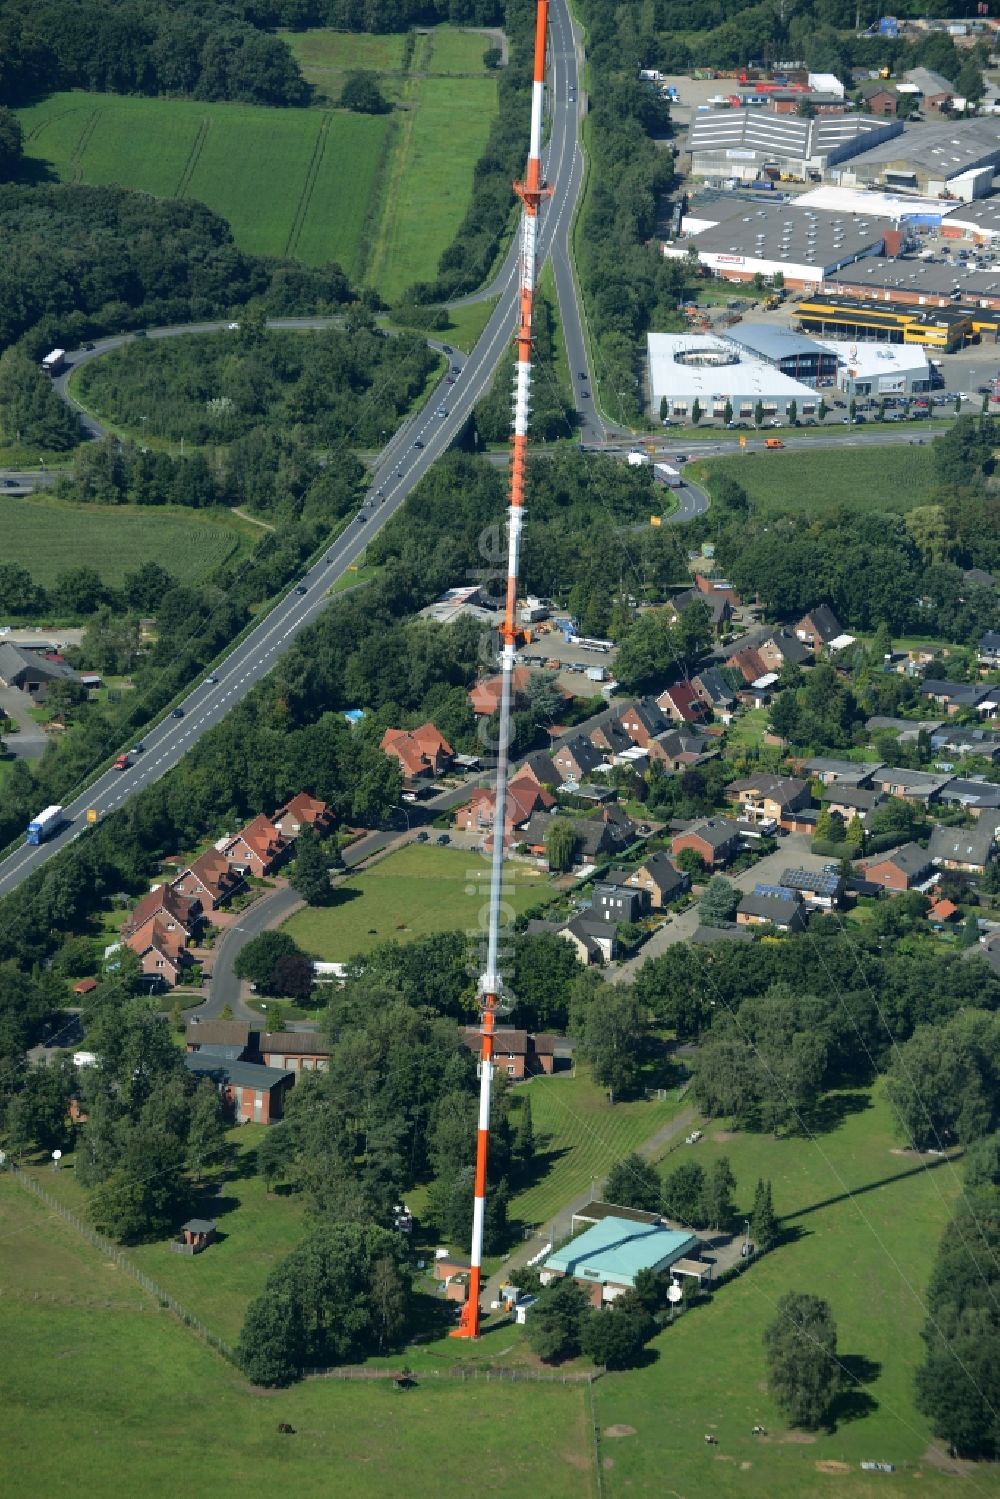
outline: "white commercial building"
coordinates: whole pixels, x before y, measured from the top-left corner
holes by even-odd
[[[758,108],[697,109],[688,132],[687,148],[691,157],[691,176],[749,183],[769,173],[798,180],[818,179],[832,167],[877,143],[902,134],[901,122],[859,114],[819,115],[812,119],[795,115],[773,114]]]
[[[723,419],[727,402],[732,408],[732,420],[753,421],[758,403],[762,406],[765,419],[786,416],[791,401],[795,400],[798,416],[814,414],[820,399],[813,388],[780,372],[774,365],[738,348],[728,340],[710,335],[652,333],[647,336],[652,408],[657,412],[665,397],[670,418],[688,422],[696,401],[705,418]]]
[[[768,280],[780,273],[787,287],[814,289],[826,276],[860,258],[881,254],[885,227],[877,220],[795,209],[783,202],[768,203],[736,200],[699,206],[698,219],[684,218],[680,237],[663,245],[665,256],[681,258],[694,249],[701,264],[725,279],[745,281],[759,274]],[[693,231],[692,222],[706,226]]]
[[[881,396],[894,396],[925,392],[931,388],[931,366],[925,350],[921,346],[820,339],[819,343],[836,354],[838,359],[837,385],[839,389],[850,395],[877,399]]]

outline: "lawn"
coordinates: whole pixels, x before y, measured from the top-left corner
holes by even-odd
[[[482,854],[428,845],[409,844],[377,862],[363,874],[351,876],[337,886],[335,903],[326,908],[306,908],[290,918],[284,928],[302,947],[323,961],[344,961],[387,940],[406,942],[440,931],[462,929],[476,935],[485,928],[489,870]],[[553,892],[548,878],[521,864],[506,865],[511,887],[504,897],[516,915]]]
[[[427,77],[407,84],[406,111],[401,111],[397,147],[385,173],[382,216],[376,231],[366,278],[390,302],[401,295],[415,280],[432,278],[441,254],[451,241],[468,205],[473,169],[484,149],[497,106],[496,79],[485,77],[453,79]]]
[[[766,514],[815,513],[836,510],[904,512],[927,502],[936,481],[932,452],[928,446],[897,445],[763,453],[712,460],[696,468],[705,473],[710,494],[713,476],[726,474],[743,485],[756,511]]]
[[[179,581],[198,582],[245,546],[242,526],[224,511],[197,512],[182,508],[114,507],[70,503],[36,497],[2,499],[2,561],[27,567],[36,583],[50,587],[61,572],[76,566],[92,566],[108,586],[118,587],[126,574],[148,561],[161,562]]]
[[[559,1385],[507,1385],[503,1393],[504,1421],[498,1421],[491,1389],[486,1384],[421,1376],[416,1388],[402,1396],[389,1384],[357,1384],[314,1379],[277,1394],[251,1389],[234,1370],[9,1178],[0,1178],[0,1235],[4,1264],[0,1333],[6,1353],[0,1368],[0,1394],[5,1408],[4,1495],[11,1499],[71,1499],[82,1492],[100,1499],[135,1491],[139,1469],[143,1499],[174,1499],[180,1474],[197,1474],[190,1492],[199,1495],[240,1487],[251,1493],[286,1492],[307,1499],[323,1499],[333,1491],[367,1499],[395,1492],[421,1499],[467,1493],[473,1468],[479,1494],[531,1499],[539,1493],[536,1461],[511,1461],[510,1430],[528,1430],[545,1449],[545,1499],[591,1499],[593,1450],[583,1390]],[[207,1256],[177,1262],[189,1271],[208,1262]],[[294,1427],[291,1437],[276,1434],[279,1421]]]
[[[548,1171],[539,1181],[511,1198],[510,1216],[529,1224],[543,1224],[604,1176],[616,1162],[638,1148],[672,1120],[683,1106],[679,1090],[669,1090],[665,1099],[609,1104],[606,1091],[595,1083],[586,1064],[578,1063],[575,1076],[538,1077],[514,1090],[514,1100],[530,1099],[534,1132],[539,1144],[539,1158],[547,1163]]]
[[[707,1131],[695,1158],[706,1167],[721,1154],[728,1155],[738,1182],[737,1204],[747,1211],[758,1175],[772,1179],[776,1209],[795,1238],[656,1339],[658,1361],[633,1374],[608,1376],[596,1390],[597,1421],[604,1430],[621,1422],[632,1434],[603,1442],[614,1465],[604,1479],[607,1496],[656,1492],[665,1472],[675,1493],[733,1499],[792,1499],[820,1493],[839,1499],[865,1499],[877,1489],[857,1468],[861,1460],[890,1461],[902,1470],[893,1478],[878,1475],[877,1492],[890,1495],[914,1488],[931,1497],[951,1492],[955,1480],[942,1478],[924,1458],[932,1435],[913,1405],[912,1374],[920,1355],[926,1288],[937,1244],[959,1184],[953,1167],[897,1154],[885,1103],[864,1094],[844,1099],[844,1120],[817,1141]],[[869,1363],[863,1396],[854,1398],[832,1433],[790,1434],[763,1388],[762,1333],[778,1298],[788,1289],[814,1292],[829,1299],[838,1328],[840,1356]],[[1000,1472],[987,1468],[968,1481],[978,1494],[1000,1495]],[[668,1168],[692,1156],[682,1144],[669,1156]],[[771,1433],[765,1442],[750,1436],[757,1421]],[[717,1434],[718,1447],[705,1447],[704,1432]]]

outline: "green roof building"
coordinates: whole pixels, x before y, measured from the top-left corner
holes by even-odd
[[[690,1253],[698,1251],[699,1241],[695,1235],[615,1216],[607,1216],[548,1256],[542,1267],[543,1279],[559,1276],[569,1276],[594,1288],[592,1299],[595,1305],[612,1300],[621,1292],[634,1286],[636,1277],[642,1269],[662,1273]]]

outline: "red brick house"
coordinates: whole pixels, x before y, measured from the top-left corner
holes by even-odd
[[[316,1031],[288,1031],[277,1033],[263,1033],[258,1038],[257,1049],[265,1067],[294,1072],[328,1071],[331,1045]]]
[[[200,1051],[184,1057],[187,1070],[198,1076],[207,1076],[215,1083],[220,1094],[232,1108],[237,1120],[267,1124],[282,1118],[285,1096],[295,1080],[292,1071],[262,1066],[240,1060],[234,1060]]]
[[[294,839],[305,825],[311,826],[320,838],[327,836],[333,831],[335,824],[334,814],[326,803],[304,792],[300,792],[275,812],[271,820],[274,827],[288,840]]]
[[[654,700],[648,699],[633,704],[621,710],[617,720],[633,744],[641,748],[647,748],[651,741],[668,730],[672,724],[661,708]]]
[[[633,872],[628,875],[625,881],[628,885],[646,892],[652,909],[662,909],[685,892],[690,886],[690,877],[676,868],[664,852],[656,852],[649,857]]]
[[[385,754],[396,757],[406,777],[437,777],[447,771],[454,759],[454,750],[430,721],[411,731],[390,729],[382,736],[381,747]]]
[[[143,974],[149,977],[158,979],[163,987],[175,987],[191,962],[186,946],[186,938],[182,930],[171,924],[161,916],[155,915],[125,939],[125,944],[139,957]]]
[[[603,762],[603,756],[598,749],[580,734],[575,734],[573,737],[559,744],[553,756],[553,761],[564,779],[582,782]]]
[[[494,1048],[494,1065],[515,1081],[540,1073],[551,1074],[554,1070],[555,1037],[545,1034],[533,1034],[523,1030],[500,1028],[496,1033]],[[481,1049],[481,1030],[477,1027],[465,1027],[461,1035],[465,1045],[478,1056]]]
[[[933,873],[934,867],[927,852],[914,843],[908,843],[863,865],[864,875],[867,880],[897,893],[901,893],[916,886]]]
[[[231,868],[228,859],[215,848],[210,848],[197,858],[171,882],[171,888],[178,893],[192,899],[197,898],[205,909],[213,910],[224,904],[244,883],[243,876]]]
[[[680,683],[664,689],[656,699],[657,706],[676,722],[689,723],[703,721],[708,715],[708,709],[694,688],[690,683]]]
[[[671,854],[675,858],[687,848],[698,854],[709,869],[721,867],[729,863],[741,850],[741,836],[739,830],[733,822],[723,817],[715,817],[698,820],[671,841]]]
[[[757,680],[768,672],[769,668],[758,651],[752,648],[747,648],[735,653],[726,660],[726,666],[734,668],[740,672],[746,684],[750,684]]]
[[[293,852],[293,843],[284,837],[267,817],[262,814],[255,818],[230,840],[225,843],[222,849],[223,856],[239,870],[260,878],[273,873]]]
[[[508,837],[513,830],[526,824],[535,812],[547,812],[556,805],[555,798],[542,787],[529,775],[521,773],[508,784],[505,805],[505,829]],[[457,809],[453,817],[453,826],[458,830],[476,833],[492,833],[494,827],[496,794],[492,789],[476,788],[467,804]]]
[[[530,776],[539,786],[556,788],[561,784],[564,778],[552,758],[543,751],[536,751],[529,755],[517,768],[518,777],[525,775]]]
[[[794,627],[795,637],[817,653],[843,633],[841,626],[829,606],[824,604],[813,608],[798,621]]]

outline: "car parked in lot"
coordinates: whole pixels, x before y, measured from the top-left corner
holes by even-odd
[[[428,841],[428,836],[427,832],[422,830],[417,833],[415,841],[423,843]]]

